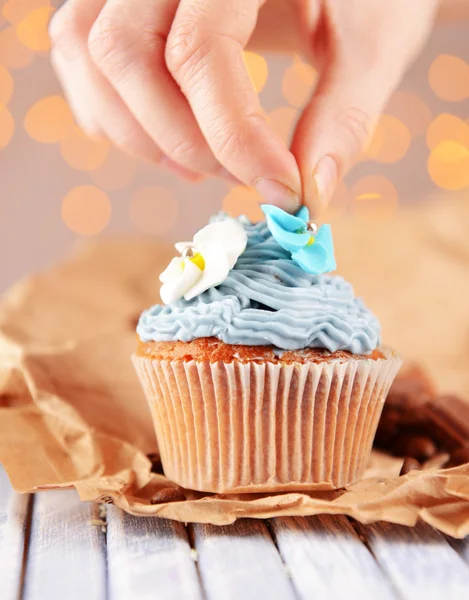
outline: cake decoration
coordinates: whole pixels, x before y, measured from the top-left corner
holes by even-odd
[[[262,205],[261,208],[266,216],[267,224],[269,229],[277,243],[290,253],[294,261],[306,272],[312,274],[328,273],[336,269],[331,228],[327,223],[319,228],[310,220],[308,208],[303,206],[294,216],[277,207],[270,205]]]
[[[269,220],[253,223],[244,215],[235,220],[222,213],[212,217],[211,224],[194,236],[194,241],[176,245],[181,254],[164,273],[163,298],[180,297],[168,305],[154,305],[142,313],[137,326],[138,344],[133,361],[152,413],[164,475],[183,488],[220,494],[265,493],[285,491],[341,489],[362,479],[370,459],[372,443],[387,391],[402,362],[398,354],[380,344],[380,324],[374,315],[354,293],[351,285],[338,275],[318,273],[335,267],[330,228],[311,223],[306,208],[292,216],[272,207],[263,207]]]
[[[166,305],[156,304],[143,312],[138,322],[137,333],[142,342],[165,342],[178,341],[187,342],[200,338],[214,337],[227,344],[260,346],[269,345],[285,350],[300,350],[306,348],[322,348],[332,352],[342,350],[361,355],[370,354],[380,343],[380,325],[375,316],[354,293],[352,286],[338,275],[306,273],[293,259],[291,252],[284,249],[274,238],[265,221],[252,223],[245,217],[238,217],[235,222],[247,235],[246,247],[238,259],[231,255],[231,264],[236,263],[221,284],[215,286],[216,279],[183,286],[173,295],[179,299]],[[234,242],[231,233],[233,220],[222,214],[214,216],[213,225],[229,222],[228,229],[216,229],[222,239],[208,249],[194,242],[178,245],[180,251],[189,248],[200,252],[205,262]],[[170,296],[165,287],[162,293],[166,301]],[[185,288],[187,296],[190,300],[180,297]],[[186,258],[190,269],[194,264]],[[180,276],[181,267],[175,274]],[[207,289],[202,294],[198,290]]]
[[[173,258],[166,269],[160,276],[161,286],[160,295],[163,302],[168,305],[183,297],[188,301],[207,290],[224,282],[239,257],[246,248],[247,240],[247,235],[242,225],[232,218],[223,221],[212,223],[203,228],[195,234],[193,241],[176,243],[175,246],[181,256]]]
[[[351,486],[364,476],[385,397],[402,361],[396,352],[380,345],[380,324],[375,316],[354,293],[352,286],[338,275],[305,272],[328,270],[335,266],[330,228],[317,228],[304,208],[294,217],[272,207],[264,207],[269,220],[253,223],[244,215],[235,220],[248,239],[241,237],[232,219],[221,213],[212,217],[212,225],[196,235],[193,242],[176,245],[182,254],[177,265],[185,261],[202,273],[184,297],[168,305],[155,305],[142,312],[137,326],[138,344],[133,361],[151,409],[164,475],[183,488],[220,494],[264,493],[306,490],[332,490]],[[222,274],[203,281],[210,261],[223,252],[227,253]],[[182,284],[175,296],[182,294]],[[320,247],[319,254],[310,253]]]

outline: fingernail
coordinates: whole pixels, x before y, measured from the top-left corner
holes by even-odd
[[[338,170],[336,161],[331,156],[327,155],[319,160],[313,173],[313,178],[315,182],[320,203],[324,206],[327,205],[331,197],[338,178]]]
[[[276,206],[288,212],[293,213],[299,209],[300,203],[299,197],[295,192],[285,185],[275,180],[267,179],[260,179],[255,183],[255,188],[265,199],[268,203]]]

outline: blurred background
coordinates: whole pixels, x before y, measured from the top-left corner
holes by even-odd
[[[0,291],[19,278],[46,266],[64,255],[77,239],[119,233],[140,234],[170,241],[185,238],[205,222],[210,215],[222,207],[232,214],[246,213],[254,219],[261,218],[256,195],[246,188],[230,186],[222,181],[209,181],[196,185],[186,183],[169,173],[126,156],[105,142],[88,139],[76,127],[49,63],[47,25],[51,15],[60,3],[49,0],[0,0]],[[395,219],[404,205],[427,202],[430,197],[441,197],[441,203],[452,194],[469,198],[469,23],[439,25],[427,46],[392,98],[361,161],[340,186],[330,209],[330,220],[340,220],[351,214],[371,222]],[[287,139],[300,109],[314,88],[316,72],[297,55],[279,57],[246,53],[245,58],[254,85],[273,126]]]

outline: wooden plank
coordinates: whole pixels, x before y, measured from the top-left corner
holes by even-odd
[[[196,566],[184,525],[180,523],[154,517],[135,517],[127,514],[113,506],[108,506],[107,529],[109,596],[111,600],[128,600],[134,598],[140,600],[153,600],[157,598],[168,600],[198,600],[203,597]]]
[[[396,597],[393,587],[355,531],[346,517],[321,515],[313,517],[276,518],[271,520],[272,531],[281,555],[291,574],[293,583],[300,598],[306,600],[313,598],[317,600],[333,598],[338,600],[351,598],[388,600]]]
[[[357,525],[358,529],[366,539],[372,552],[384,571],[386,571],[402,597],[411,600],[420,599],[424,600],[458,599],[467,597],[469,588],[469,568],[458,554],[450,545],[442,534],[422,523],[418,523],[416,527],[412,528],[381,522],[367,526]]]
[[[82,600],[103,600],[106,596],[106,566],[104,522],[100,517],[99,505],[81,502],[74,491],[55,490],[36,494],[32,522],[28,558],[26,566],[24,593],[24,600]]]
[[[445,536],[448,542],[461,557],[465,563],[469,565],[469,536],[463,539],[458,539],[450,538],[449,536]]]
[[[32,506],[32,497],[28,495],[19,495],[12,491],[8,477],[0,464],[0,599],[5,600],[15,600],[21,596],[23,577],[23,565],[27,550],[28,529],[30,513]]]
[[[258,600],[263,597],[272,600],[287,600],[295,598],[294,591],[285,568],[265,523],[257,520],[241,519],[229,526],[218,526],[197,524],[191,525],[202,583],[208,600]]]
[[[7,476],[2,466],[0,464],[0,543],[2,543],[3,538],[5,534],[5,531],[8,520],[8,512],[10,501],[12,494],[12,490]]]

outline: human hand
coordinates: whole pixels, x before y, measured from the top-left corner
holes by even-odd
[[[291,147],[299,166],[302,177],[303,199],[313,213],[328,203],[339,180],[361,156],[373,131],[376,122],[392,93],[427,39],[439,4],[438,0],[394,0],[390,2],[371,0],[296,0],[303,34],[304,50],[318,69],[319,73],[318,83],[311,99],[304,109],[297,124]]]
[[[314,213],[319,200],[326,203],[338,180],[361,154],[376,119],[401,77],[427,37],[438,0],[394,0],[390,3],[365,0],[207,0],[68,0],[51,22],[52,60],[79,123],[90,135],[104,135],[121,148],[167,166],[194,181],[205,175],[230,175],[256,189],[270,202],[292,212],[304,201]],[[270,39],[269,46],[277,36],[280,44],[286,37],[294,41],[320,71],[319,85],[298,123],[290,151],[270,127],[264,115],[244,65],[241,51],[252,41]]]

